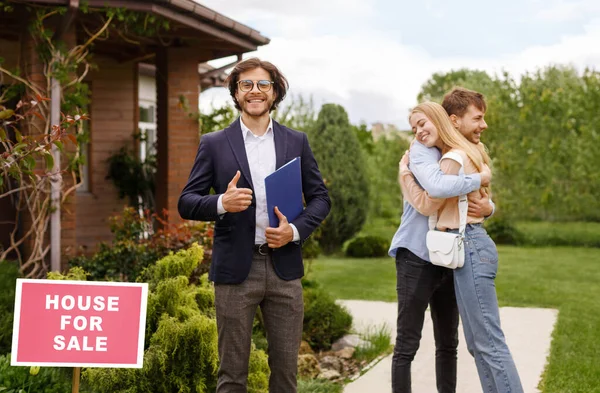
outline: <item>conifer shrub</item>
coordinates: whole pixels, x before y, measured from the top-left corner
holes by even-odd
[[[171,253],[143,271],[138,280],[148,282],[149,286],[144,363],[143,369],[88,369],[83,373],[84,379],[89,386],[93,386],[97,393],[169,393],[173,392],[188,393],[214,392],[216,388],[218,364],[217,327],[214,312],[214,293],[205,275],[201,277],[197,285],[190,285],[188,278],[203,258],[203,249],[197,244],[193,244],[189,249],[181,250],[175,254]],[[257,393],[267,393],[269,372],[266,353],[253,347],[250,358],[248,385],[248,392]]]

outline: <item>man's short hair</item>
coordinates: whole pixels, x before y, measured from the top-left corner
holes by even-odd
[[[272,105],[270,111],[277,109],[278,104],[284,99],[289,85],[287,80],[275,65],[267,61],[263,61],[258,58],[254,57],[243,60],[238,63],[227,77],[224,83],[228,88],[236,109],[241,110],[241,108],[235,96],[238,86],[239,76],[241,73],[259,68],[266,70],[274,83],[273,86],[274,92],[276,96]]]
[[[445,109],[449,116],[453,114],[461,118],[466,112],[469,106],[472,105],[478,109],[485,113],[487,109],[487,107],[484,96],[480,93],[460,87],[455,87],[445,95],[442,104],[443,108]]]

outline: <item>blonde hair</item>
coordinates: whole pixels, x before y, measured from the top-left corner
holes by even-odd
[[[455,148],[463,151],[474,164],[478,171],[482,170],[484,164],[490,166],[490,158],[483,143],[480,142],[476,145],[468,141],[452,124],[446,111],[441,105],[434,102],[424,102],[417,105],[411,112],[409,118],[416,113],[421,113],[429,119],[437,129],[439,137],[444,144],[443,153]]]

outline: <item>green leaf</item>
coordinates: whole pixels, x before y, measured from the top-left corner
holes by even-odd
[[[23,139],[23,137],[21,133],[17,130],[15,130],[15,137],[18,143],[21,143]]]
[[[13,116],[14,115],[14,111],[9,109],[1,111],[0,112],[0,120],[4,120],[9,118]]]
[[[6,130],[4,128],[0,128],[0,142],[4,141],[8,139],[7,137]]]
[[[32,170],[35,168],[36,164],[36,160],[30,155],[24,157],[24,162],[27,169]]]
[[[15,145],[14,144],[13,151],[16,152],[17,152],[21,150],[26,147],[27,147],[27,144],[25,143],[19,143]]]
[[[54,165],[54,157],[52,156],[53,155],[49,153],[44,155],[45,160],[46,164],[46,170],[49,171],[53,169]]]
[[[63,152],[63,143],[60,141],[55,141],[53,142],[56,147],[62,152]]]
[[[0,176],[0,190],[2,190],[4,181],[4,178],[1,174]],[[1,392],[3,390],[1,389],[0,389]]]

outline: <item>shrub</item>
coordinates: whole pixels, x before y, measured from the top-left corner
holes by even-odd
[[[189,249],[170,254],[153,265],[144,270],[139,279],[147,280],[149,284],[146,333],[146,346],[144,354],[144,365],[142,369],[88,369],[83,372],[84,380],[99,393],[168,393],[172,392],[191,393],[215,392],[216,387],[218,363],[217,330],[214,314],[214,293],[205,275],[200,278],[197,285],[190,285],[188,278],[203,258],[203,249],[194,243]],[[257,350],[253,347],[251,351],[248,381],[248,392],[257,393],[266,393],[268,389],[268,365],[265,353]]]
[[[309,133],[311,146],[328,189],[332,204],[330,213],[322,225],[320,244],[324,251],[330,253],[340,248],[344,242],[356,234],[364,224],[369,206],[369,185],[366,165],[357,136],[349,122],[347,114],[343,107],[333,104],[324,104],[321,109],[314,127]]]
[[[61,368],[41,367],[36,375],[33,367],[16,367],[10,365],[10,354],[4,356],[0,356],[0,391],[4,393],[13,393],[26,392],[33,393],[37,392],[50,393],[63,393],[71,391],[71,369]]]
[[[7,261],[0,261],[0,355],[8,353],[11,351],[12,340],[13,318],[15,297],[16,279],[20,276],[18,263]]]
[[[356,238],[349,243],[346,249],[346,255],[355,258],[363,258],[382,257],[386,256],[390,245],[389,240],[378,236],[362,236]]]
[[[168,222],[168,212],[163,212],[163,216],[147,212],[142,218],[134,208],[125,208],[121,216],[110,217],[110,228],[115,237],[111,244],[101,243],[98,252],[91,256],[82,255],[69,260],[69,266],[80,266],[90,274],[92,280],[102,280],[135,281],[144,269],[171,252],[187,248],[194,242],[201,244],[205,251],[203,263],[198,265],[194,271],[194,282],[203,274],[208,271],[212,247],[213,224],[205,222],[172,224]],[[152,229],[154,220],[162,227],[157,230]]]
[[[330,349],[333,342],[342,337],[349,332],[352,322],[352,317],[345,307],[338,305],[329,294],[317,286],[304,289],[304,304],[303,340],[307,341],[314,350],[325,350]]]
[[[504,244],[517,245],[523,243],[524,239],[523,235],[516,227],[512,221],[502,216],[493,216],[492,218],[485,222],[485,227],[488,234],[494,241],[497,244]]]

